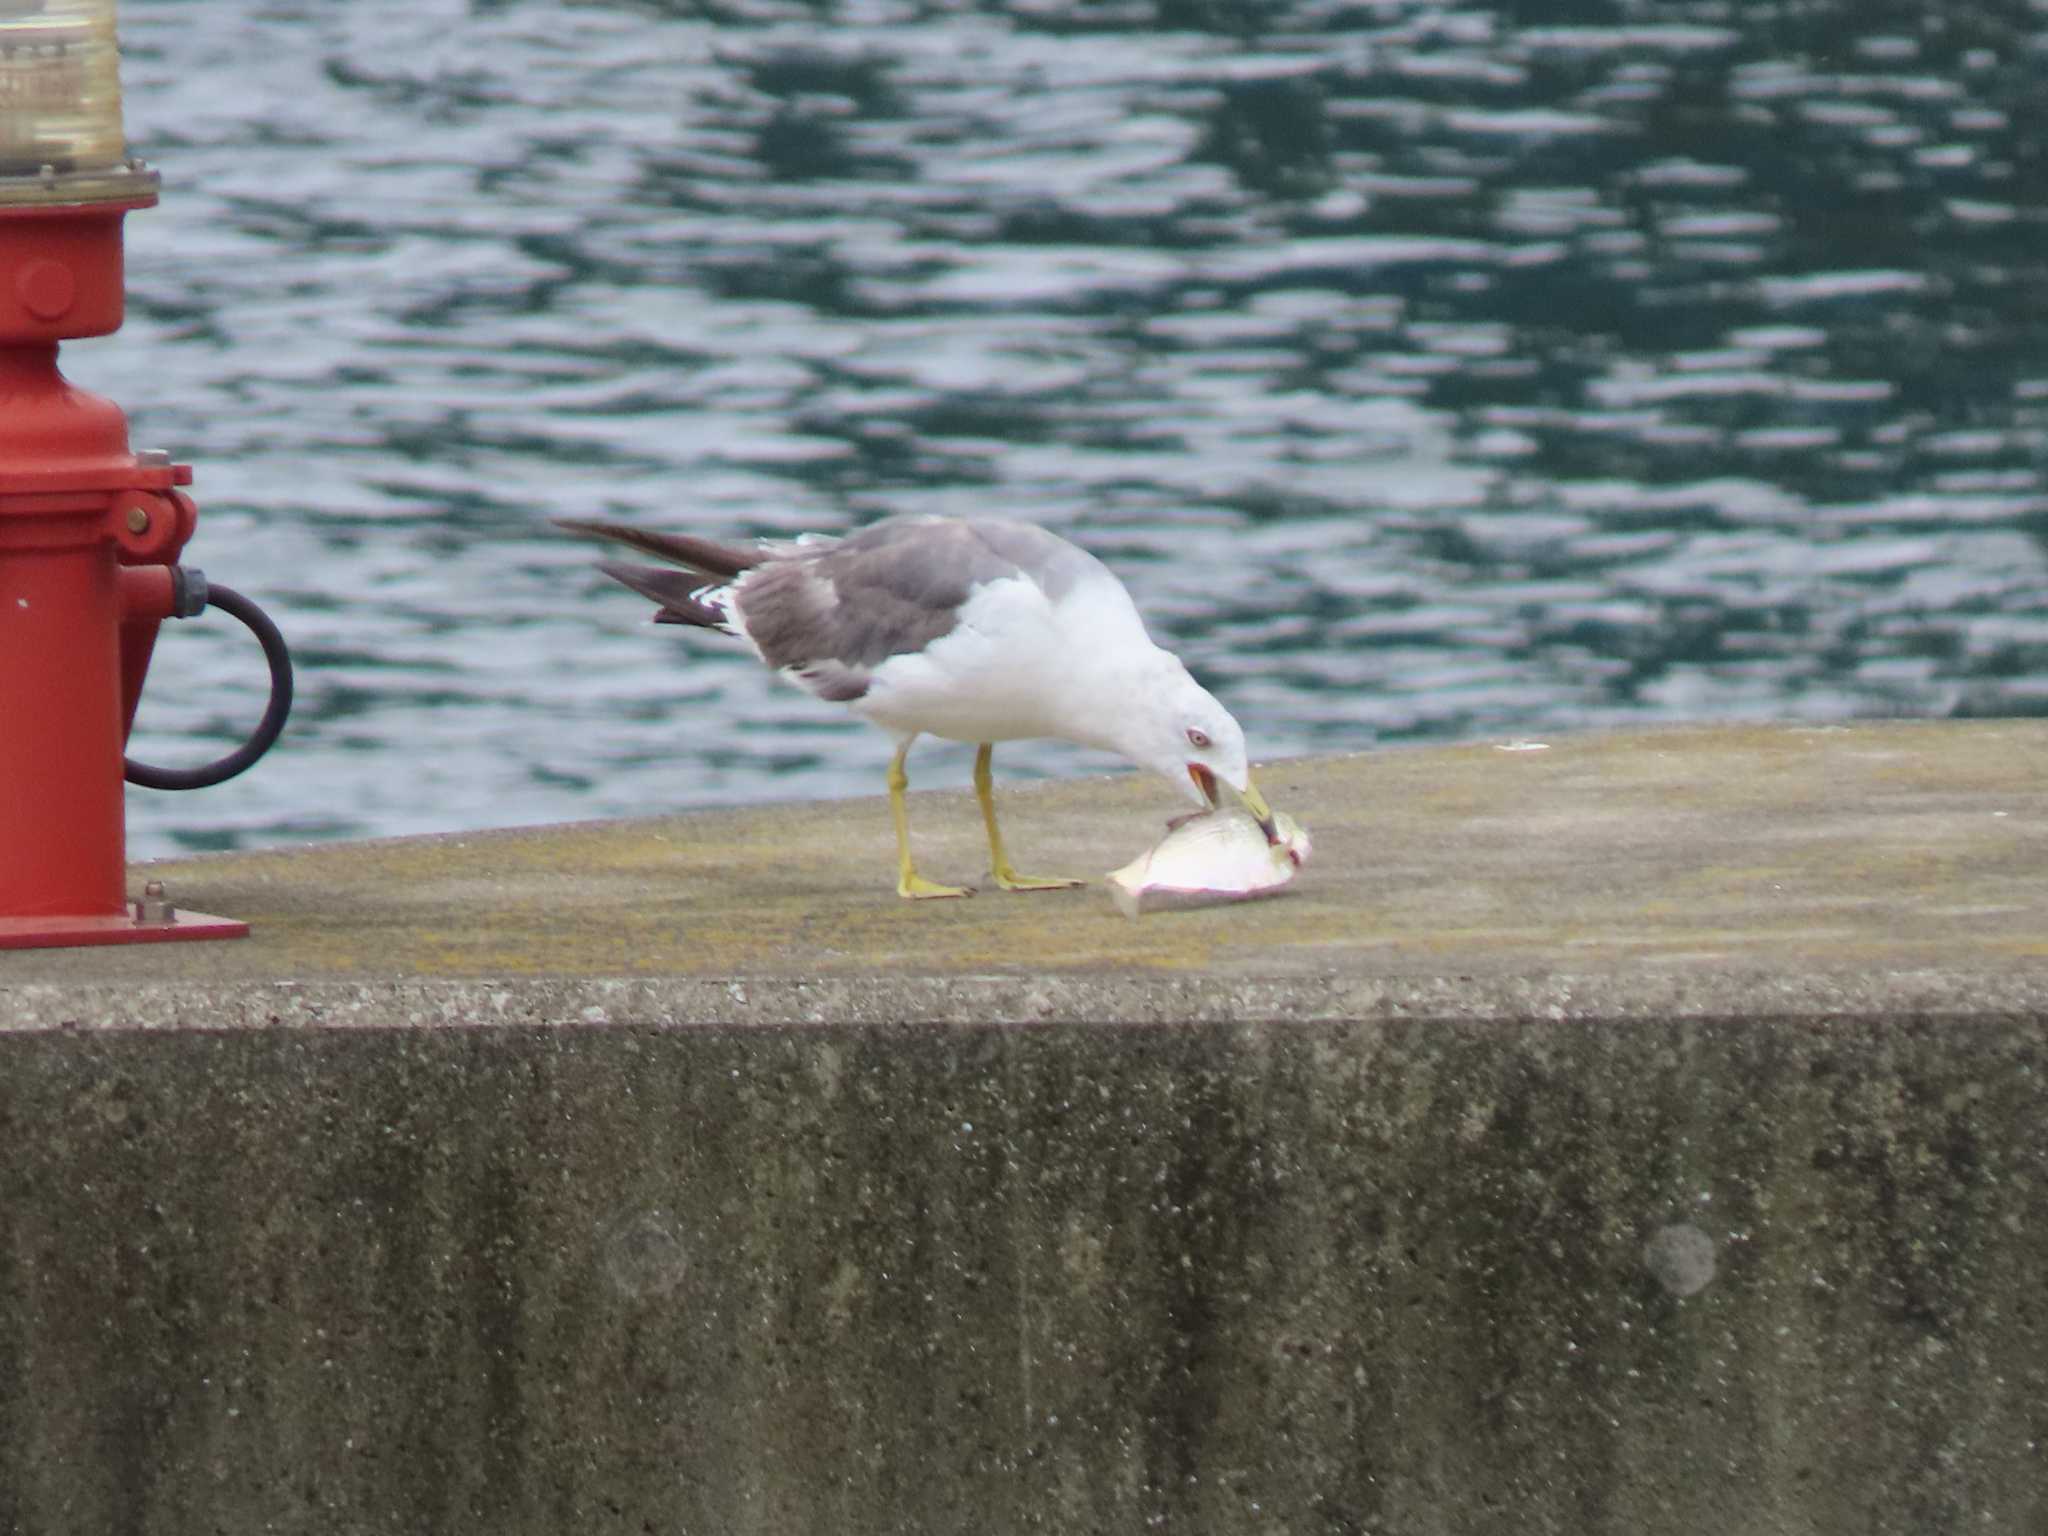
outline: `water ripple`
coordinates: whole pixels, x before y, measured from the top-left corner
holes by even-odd
[[[544,518],[600,514],[729,534],[844,527],[893,510],[1011,513],[1053,525],[1103,554],[1269,753],[1695,717],[2038,712],[2047,707],[2045,255],[2048,101],[2034,87],[2048,20],[1970,4],[1926,22],[1834,4],[1753,10],[1681,0],[1550,7],[1543,26],[1414,3],[764,1],[555,5],[538,0],[271,2],[251,13],[133,0],[123,7],[130,136],[166,173],[164,205],[130,220],[131,321],[117,337],[67,348],[68,371],[130,407],[139,441],[192,459],[206,520],[192,560],[274,607],[303,656],[302,705],[284,747],[251,776],[207,795],[134,797],[138,852],[469,826],[874,789],[888,743],[767,680],[747,658],[654,630]],[[261,666],[231,628],[179,627],[159,651],[136,748],[159,761],[213,756],[260,710]],[[1004,749],[1016,772],[1070,772],[1100,760],[1050,745]],[[964,754],[938,751],[922,781],[962,777]]]

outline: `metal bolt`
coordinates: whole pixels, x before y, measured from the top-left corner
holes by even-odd
[[[142,897],[132,903],[136,925],[167,926],[175,922],[176,910],[167,898],[164,885],[160,880],[150,880],[145,883]]]
[[[169,467],[172,463],[172,452],[166,449],[144,449],[137,452],[135,456],[141,466],[151,468],[160,468]]]
[[[150,523],[149,513],[146,508],[138,505],[129,507],[126,519],[127,528],[131,533],[139,535],[147,531]]]

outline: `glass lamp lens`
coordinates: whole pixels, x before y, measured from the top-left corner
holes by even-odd
[[[106,170],[123,164],[124,148],[114,0],[0,0],[0,176],[40,174],[46,166],[60,174]]]

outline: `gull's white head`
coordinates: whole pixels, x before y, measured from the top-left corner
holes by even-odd
[[[1231,789],[1258,820],[1270,843],[1278,841],[1272,814],[1251,780],[1244,735],[1237,721],[1209,692],[1197,684],[1178,660],[1162,652],[1164,663],[1133,699],[1119,734],[1118,748],[1133,761],[1158,772],[1180,785],[1197,803],[1209,808],[1219,804],[1220,786]]]

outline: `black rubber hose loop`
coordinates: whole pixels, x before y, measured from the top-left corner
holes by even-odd
[[[287,721],[293,700],[293,669],[285,640],[273,621],[251,600],[232,588],[210,582],[207,587],[207,605],[227,612],[249,629],[262,646],[272,676],[268,705],[255,731],[241,747],[214,762],[192,769],[168,769],[124,758],[126,782],[148,788],[163,790],[191,790],[219,784],[247,770],[273,746]]]

